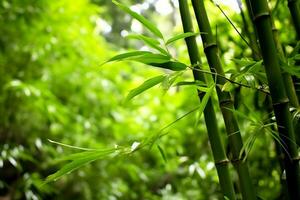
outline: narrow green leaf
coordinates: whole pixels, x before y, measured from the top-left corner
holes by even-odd
[[[68,174],[82,166],[92,162],[96,160],[104,157],[108,155],[107,154],[102,152],[95,151],[94,150],[92,154],[90,151],[82,153],[85,155],[81,157],[81,158],[73,160],[73,161],[65,165],[59,170],[55,173],[47,177],[45,183],[49,183],[50,182],[55,181],[65,175]]]
[[[242,59],[232,59],[232,61],[234,61],[239,67],[243,67],[255,64],[256,62],[257,61]]]
[[[164,80],[165,76],[163,75],[159,75],[161,76],[158,76],[151,78],[147,80],[139,86],[136,88],[130,91],[125,100],[125,102],[127,102],[136,96],[156,85],[160,83]]]
[[[199,34],[200,33],[187,32],[186,33],[182,33],[175,36],[167,40],[166,45],[168,45],[178,40],[187,38],[188,37],[195,36]]]
[[[222,86],[221,91],[224,91],[229,92],[233,90],[234,89],[234,85],[230,82],[229,81],[227,82]]]
[[[163,82],[162,81],[162,86],[165,91],[169,90],[172,85],[173,85],[177,78],[178,78],[184,73],[181,71],[177,72],[173,72],[172,74],[167,75]]]
[[[131,60],[139,62],[146,64],[151,65],[150,63],[165,63],[169,61],[170,61],[170,56],[160,54],[148,53],[150,54],[146,54],[130,58]]]
[[[128,35],[127,38],[142,40],[143,42],[152,48],[156,49],[157,50],[163,54],[168,55],[170,54],[166,51],[166,50],[161,47],[160,46],[160,42],[153,38],[148,37],[143,35],[139,35],[131,34],[132,35]]]
[[[128,7],[123,4],[122,4],[115,0],[113,0],[113,3],[119,7],[124,11],[130,15],[141,23],[150,31],[155,35],[158,37],[163,39],[163,35],[162,34],[156,26],[151,22],[145,18],[141,15],[133,11]]]
[[[159,63],[151,62],[146,64],[154,66],[156,67],[168,69],[174,71],[181,71],[186,69],[188,67],[183,63],[182,63],[174,61],[169,61],[167,62]]]
[[[182,86],[189,85],[202,86],[206,86],[206,84],[204,82],[196,80],[197,81],[181,81],[176,83],[175,86]]]
[[[145,51],[132,51],[130,52],[122,53],[111,58],[102,64],[101,65],[101,66],[109,62],[118,61],[119,61],[130,58],[144,55],[152,54],[151,52]]]
[[[164,150],[160,147],[161,146],[157,144],[157,147],[164,161],[167,162],[167,159],[165,155]]]
[[[210,87],[202,99],[199,107],[198,114],[199,114],[198,117],[200,118],[206,106],[209,99],[210,98],[214,88],[214,85]]]

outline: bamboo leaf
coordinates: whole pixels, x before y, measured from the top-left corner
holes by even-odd
[[[50,182],[55,181],[65,175],[70,173],[75,170],[81,167],[98,159],[104,158],[105,157],[110,154],[97,151],[93,151],[93,152],[88,151],[83,153],[82,152],[82,157],[76,159],[65,165],[59,170],[55,173],[47,177],[45,183],[49,183]]]
[[[128,35],[127,38],[134,39],[142,40],[144,43],[153,48],[157,50],[163,54],[168,55],[170,54],[166,51],[166,50],[161,47],[160,46],[160,42],[153,38],[148,37],[143,35],[138,35],[134,34],[132,35]]]
[[[157,147],[164,161],[167,162],[167,159],[165,155],[164,150],[160,147],[161,146],[157,144]]]
[[[198,112],[199,114],[198,118],[199,117],[200,118],[206,106],[208,101],[210,98],[214,88],[214,85],[210,87],[204,96],[201,100],[201,101]]]
[[[171,87],[178,77],[179,77],[184,73],[181,71],[177,72],[175,72],[166,76],[166,77],[162,83],[162,86],[165,91],[169,90],[170,86]]]
[[[232,61],[234,61],[239,67],[243,67],[255,64],[256,62],[252,60],[240,59],[232,59]]]
[[[145,55],[152,54],[151,52],[145,51],[132,51],[130,52],[122,53],[111,58],[102,64],[99,66],[101,66],[109,62],[117,61],[121,61],[129,58]]]
[[[157,64],[161,63],[165,63],[170,61],[170,56],[160,54],[148,53],[150,54],[145,54],[138,56],[130,58],[130,60],[131,60],[143,63],[149,65],[153,65],[150,63],[157,63]]]
[[[139,86],[136,88],[130,91],[125,100],[125,102],[127,102],[136,96],[147,90],[156,85],[160,83],[164,80],[165,76],[163,75],[159,75],[161,76],[158,76],[151,78],[147,80]]]
[[[155,35],[158,37],[163,39],[163,35],[162,34],[156,26],[151,22],[145,18],[141,15],[133,11],[128,7],[123,4],[122,4],[115,0],[112,2],[124,11],[130,15],[141,23],[150,31]]]
[[[168,45],[178,40],[187,38],[188,37],[195,36],[199,34],[200,33],[187,32],[186,33],[182,33],[175,36],[167,40],[166,45]]]
[[[179,62],[173,61],[170,61],[161,63],[157,63],[151,62],[146,64],[161,68],[168,69],[174,71],[181,71],[186,69],[188,67],[184,64]]]

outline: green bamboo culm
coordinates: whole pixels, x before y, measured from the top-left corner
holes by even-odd
[[[225,152],[219,132],[215,113],[211,99],[210,98],[204,110],[204,114],[208,135],[210,142],[217,171],[221,188],[223,195],[232,200],[236,199],[233,185],[230,174],[229,167],[229,161],[226,156]],[[192,36],[185,39],[191,63],[194,67],[193,74],[195,80],[206,82],[205,76],[196,69],[200,69],[199,64],[201,64],[201,60],[199,54],[195,37],[196,36]],[[186,0],[179,0],[179,5],[183,28],[185,32],[194,32],[192,22],[188,7],[188,4]],[[203,96],[202,92],[198,91],[200,101]]]
[[[231,152],[233,157],[233,164],[238,172],[240,186],[243,199],[252,200],[256,199],[256,194],[251,179],[246,161],[244,161],[244,153],[241,158],[240,153],[243,146],[242,138],[240,132],[236,117],[232,111],[234,108],[234,103],[230,93],[228,92],[221,91],[220,87],[217,86],[216,88],[220,106],[221,110],[224,120]],[[227,82],[223,77],[225,76],[222,66],[218,52],[218,48],[213,34],[210,25],[203,0],[192,0],[192,3],[197,21],[199,28],[202,33],[201,36],[203,44],[205,54],[209,65],[212,72],[216,72],[221,76],[217,76],[216,81],[216,85],[223,85]]]
[[[297,37],[299,41],[300,39],[300,1],[298,0],[288,0],[288,6],[292,17],[293,23],[297,33]]]
[[[295,142],[295,138],[291,115],[289,111],[289,100],[286,94],[285,87],[282,79],[279,61],[277,54],[276,45],[273,37],[271,20],[267,0],[250,0],[250,4],[253,15],[253,19],[258,33],[258,37],[261,49],[269,85],[273,107],[280,137],[286,147],[282,150],[284,153],[284,161],[287,183],[289,194],[291,199],[296,200],[300,199],[300,181],[299,158]]]
[[[290,103],[290,105],[296,108],[300,107],[299,106],[299,102],[294,85],[291,75],[286,72],[282,72],[283,79],[285,87]],[[287,63],[287,60],[285,56],[283,51],[282,46],[279,40],[278,30],[275,25],[275,24],[270,12],[270,16],[272,27],[273,35],[275,43],[279,58],[281,61]]]

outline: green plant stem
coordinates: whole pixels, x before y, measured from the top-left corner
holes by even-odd
[[[295,29],[296,29],[297,35],[298,40],[300,40],[300,4],[299,0],[288,0],[288,6],[291,14]]]
[[[258,37],[261,48],[263,58],[271,95],[273,107],[276,119],[279,134],[288,152],[284,151],[284,161],[286,173],[287,181],[288,188],[291,199],[300,199],[300,192],[299,188],[300,184],[299,158],[295,142],[295,138],[291,115],[289,111],[289,100],[286,94],[284,83],[282,79],[278,56],[275,42],[273,37],[271,21],[267,0],[250,0],[250,4],[253,14],[253,20],[257,29]]]
[[[236,117],[232,111],[234,108],[234,103],[230,93],[222,91],[219,87],[216,88],[220,104],[221,111],[223,115],[224,120],[229,142],[231,152],[233,156],[233,163],[238,173],[240,186],[243,199],[256,199],[255,189],[254,188],[250,176],[247,163],[243,161],[245,155],[239,156],[243,145],[242,139]],[[213,35],[208,18],[203,0],[192,0],[192,2],[196,17],[198,25],[200,30],[207,34],[201,34],[205,54],[209,64],[211,71],[215,71],[219,74],[224,75],[224,73],[218,52],[218,48]],[[216,79],[217,85],[224,85],[227,81],[223,79],[218,77]]]
[[[296,108],[300,107],[299,106],[299,102],[294,85],[291,75],[286,72],[283,72],[282,75],[287,95],[290,101],[290,105]],[[279,58],[282,62],[287,63],[287,60],[285,56],[283,51],[282,46],[279,40],[278,30],[275,25],[274,21],[270,15],[272,26],[273,35],[275,43]]]
[[[255,35],[251,33],[249,23],[247,22],[249,22],[244,13],[242,6],[241,0],[237,0],[239,5],[240,12],[244,27],[243,25],[243,27],[248,38],[250,42],[252,54],[253,59],[257,61],[261,59],[261,55],[257,53],[261,52],[260,51]]]
[[[207,129],[209,138],[211,145],[216,167],[217,169],[220,184],[223,194],[230,199],[236,199],[232,181],[231,178],[228,164],[230,164],[226,156],[224,149],[219,132],[216,117],[211,98],[210,98],[204,110],[204,115]],[[190,59],[191,64],[196,66],[194,68],[199,68],[199,64],[201,64],[201,60],[199,54],[196,41],[194,35],[185,39]],[[188,4],[186,0],[179,0],[179,5],[183,28],[185,32],[194,32],[192,22],[189,11]],[[206,82],[205,76],[197,70],[193,70],[194,79]],[[204,94],[199,91],[198,90],[199,97],[201,102],[203,95]]]

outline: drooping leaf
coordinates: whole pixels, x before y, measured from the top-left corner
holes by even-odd
[[[167,159],[163,149],[161,148],[159,144],[157,144],[157,147],[164,161],[167,162]]]
[[[136,88],[130,91],[125,100],[125,102],[127,102],[136,96],[156,85],[160,83],[164,80],[165,76],[163,75],[159,75],[161,76],[158,76],[151,78],[147,80],[139,86]]]
[[[45,183],[49,183],[50,182],[55,181],[65,175],[70,173],[75,170],[83,166],[96,160],[104,158],[112,153],[104,153],[101,151],[86,151],[88,152],[83,152],[81,155],[81,157],[77,157],[78,153],[77,155],[73,157],[75,159],[69,163],[68,163],[55,173],[47,177]]]
[[[188,37],[195,36],[199,34],[200,33],[187,32],[186,33],[182,33],[175,36],[167,40],[166,45],[168,45],[178,40],[187,38]]]
[[[122,4],[115,0],[113,0],[113,3],[119,7],[124,11],[130,15],[141,23],[150,31],[155,35],[160,38],[163,38],[163,36],[162,34],[156,26],[151,22],[141,15],[133,11],[128,7],[126,5]]]
[[[135,35],[128,35],[127,38],[142,40],[144,43],[153,48],[157,50],[163,54],[168,55],[170,54],[166,51],[166,50],[161,47],[160,46],[160,42],[157,40],[153,38],[148,37],[143,35],[139,35],[133,34]]]
[[[209,88],[204,96],[201,100],[201,101],[198,112],[199,115],[197,116],[200,118],[207,104],[207,103],[211,96],[214,88],[214,85],[210,87]]]

